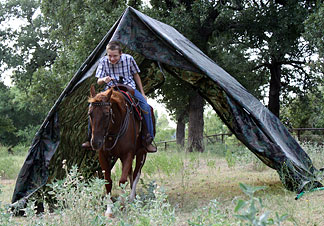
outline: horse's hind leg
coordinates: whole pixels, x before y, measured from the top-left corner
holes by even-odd
[[[130,186],[132,189],[133,185],[133,170],[131,165],[128,175],[128,177],[130,181]]]
[[[141,171],[142,168],[145,162],[147,153],[143,151],[141,154],[137,154],[136,157],[136,165],[134,171],[134,175],[133,173],[134,180],[130,196],[130,201],[133,201],[135,199],[136,193],[136,187],[140,177]]]

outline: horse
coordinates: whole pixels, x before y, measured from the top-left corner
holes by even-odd
[[[122,165],[122,173],[119,181],[119,185],[127,183],[127,175],[130,180],[131,193],[129,198],[131,202],[135,199],[136,186],[139,180],[142,168],[146,160],[147,152],[141,141],[142,137],[141,135],[142,125],[140,120],[134,116],[135,111],[131,104],[127,101],[121,91],[115,90],[112,88],[97,94],[93,85],[90,89],[89,108],[88,114],[90,121],[92,138],[90,142],[93,149],[99,151],[99,162],[104,175],[104,177],[107,182],[105,186],[107,194],[111,194],[112,186],[111,171],[116,161],[120,158]],[[111,205],[108,205],[105,215],[109,217],[112,217]],[[132,168],[132,163],[136,156],[136,162],[134,172]]]

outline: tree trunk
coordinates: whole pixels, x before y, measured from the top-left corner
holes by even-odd
[[[270,65],[270,70],[271,76],[270,83],[269,98],[269,102],[268,107],[271,112],[278,117],[279,117],[280,107],[280,97],[281,81],[280,83],[281,75],[281,65],[276,63],[274,63]]]
[[[184,147],[185,133],[185,129],[184,114],[181,114],[177,120],[176,137],[176,143],[182,147]]]
[[[190,97],[189,110],[189,118],[188,139],[188,151],[191,152],[196,151],[200,152],[204,152],[203,133],[204,124],[203,115],[203,111],[204,101],[202,97],[197,93],[197,94]]]

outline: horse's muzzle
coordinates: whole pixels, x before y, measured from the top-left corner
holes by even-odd
[[[92,149],[97,150],[101,149],[103,145],[104,142],[102,141],[105,139],[93,139],[92,137],[91,142]]]

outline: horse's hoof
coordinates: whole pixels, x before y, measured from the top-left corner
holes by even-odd
[[[112,204],[108,204],[107,207],[106,211],[105,212],[105,217],[109,218],[113,218],[114,217],[112,211],[113,213],[112,208]]]
[[[114,218],[113,214],[111,213],[105,212],[105,217],[111,219],[109,218]]]

